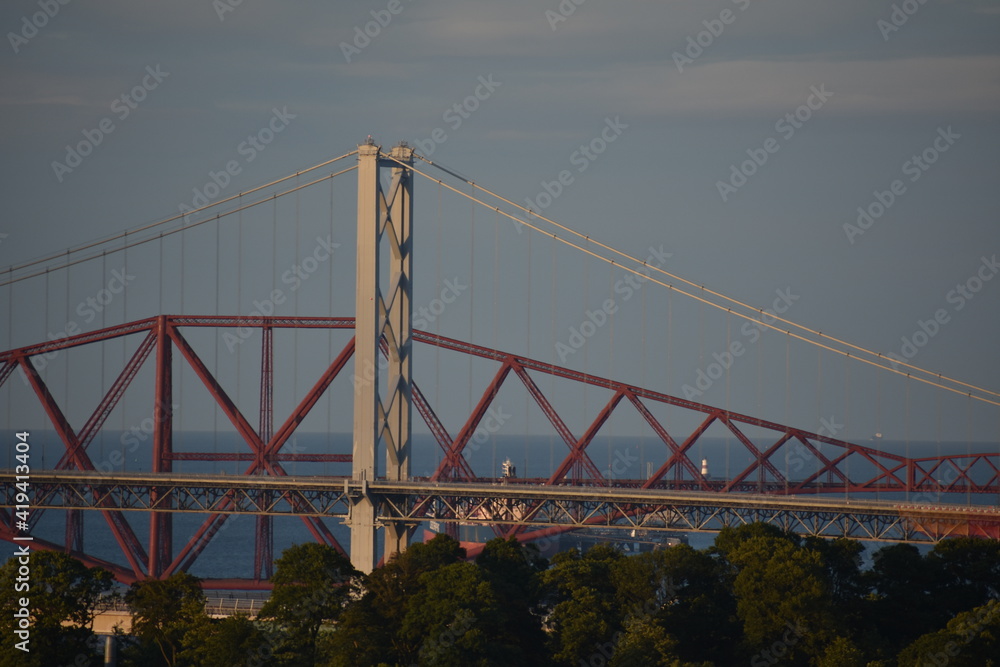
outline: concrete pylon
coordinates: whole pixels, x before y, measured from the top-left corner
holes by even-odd
[[[386,452],[385,478],[389,480],[407,480],[411,472],[412,267],[412,172],[403,165],[411,164],[413,150],[405,145],[395,147],[387,158],[378,146],[371,141],[358,147],[358,209],[353,440],[353,475],[354,480],[370,482],[379,478],[378,449],[383,444]],[[352,506],[348,521],[351,529],[351,561],[358,570],[369,573],[376,565],[377,499],[373,498],[364,483],[365,494]],[[407,548],[408,528],[399,522],[385,524],[384,554],[386,558]],[[380,252],[383,241],[388,247],[388,279],[383,285]],[[382,167],[390,168],[391,182],[388,192],[383,192],[380,177]],[[380,363],[380,348],[385,345],[386,360]]]

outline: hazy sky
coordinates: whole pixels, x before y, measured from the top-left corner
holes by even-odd
[[[0,180],[5,210],[0,218],[0,266],[5,267],[170,216],[231,163],[239,169],[222,188],[227,196],[350,151],[370,133],[386,147],[405,139],[427,155],[517,202],[542,203],[563,170],[570,177],[544,213],[643,258],[662,247],[665,269],[764,308],[785,296],[791,319],[870,348],[895,353],[937,313],[940,324],[915,354],[914,363],[999,391],[1000,280],[994,258],[1000,251],[1000,3],[989,1],[796,0],[459,2],[450,0],[376,0],[346,3],[181,0],[9,1],[2,4]],[[648,285],[634,301],[613,288],[622,274],[499,222],[428,182],[417,180],[417,304],[431,305],[449,280],[471,285],[430,329],[681,395],[735,339],[751,350],[696,399],[815,430],[830,416],[847,426],[839,435],[864,439],[878,429],[897,439],[1000,439],[1000,411],[874,374],[769,334],[751,341],[741,323]],[[218,312],[249,312],[266,287],[237,289],[232,274],[238,252],[268,259],[239,266],[280,278],[286,249],[295,262],[332,231],[338,269],[324,267],[322,284],[337,283],[343,296],[285,304],[285,314],[326,314],[324,302],[348,316],[352,302],[353,174],[344,183],[279,214],[300,221],[276,234],[264,224],[238,238],[231,228],[184,247],[187,276],[208,265],[211,286],[192,276],[180,296],[158,282],[179,276],[176,245],[131,258],[130,302],[89,321],[76,305],[112,278],[118,259],[106,260],[95,279],[85,267],[0,289],[0,348],[33,343],[75,321],[84,330],[169,310]],[[452,432],[493,370],[456,366],[452,385],[433,386]],[[559,346],[609,297],[620,312],[582,348],[560,358]],[[452,368],[430,350],[417,364],[427,376]],[[291,393],[307,388],[315,363],[299,361]],[[969,297],[955,291],[977,275],[986,280]],[[215,340],[216,367],[225,366],[225,341]],[[604,402],[596,390],[587,397],[589,415]],[[512,411],[524,414],[524,397],[515,397]],[[295,236],[295,248],[272,245]],[[252,386],[240,399],[252,406]]]

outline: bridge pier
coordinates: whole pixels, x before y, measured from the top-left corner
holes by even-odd
[[[386,454],[386,480],[406,480],[410,477],[412,332],[412,173],[402,165],[411,163],[413,150],[403,145],[393,148],[390,159],[384,158],[380,148],[370,140],[358,149],[358,194],[355,352],[352,478],[357,481],[370,482],[379,479],[378,458],[379,443],[384,443]],[[376,503],[367,492],[351,506],[349,520],[351,535],[351,561],[358,570],[369,573],[376,565]],[[384,558],[407,548],[408,528],[399,521],[385,524]],[[382,190],[380,175],[383,165],[391,169],[391,183],[388,193]],[[380,247],[384,240],[388,245],[389,267],[380,266]],[[379,364],[380,349],[385,352],[387,367]],[[389,280],[382,286],[383,267]],[[380,387],[384,369],[385,387]]]

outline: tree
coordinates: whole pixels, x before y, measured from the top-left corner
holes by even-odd
[[[340,619],[346,604],[354,592],[360,574],[345,556],[332,547],[315,543],[304,543],[287,548],[275,563],[276,567],[272,582],[274,586],[271,595],[259,614],[260,619],[274,619],[286,634],[286,640],[277,647],[276,656],[295,665],[315,665],[317,640],[320,628],[325,623],[334,623]]]
[[[953,616],[986,603],[990,599],[1000,598],[1000,541],[973,537],[959,537],[940,541],[925,557],[929,568],[935,571],[940,579],[939,585],[948,592],[941,600],[949,615]]]
[[[139,581],[133,584],[125,595],[125,601],[132,609],[132,632],[140,643],[129,652],[134,661],[149,661],[170,667],[192,664],[180,655],[184,645],[183,641],[188,632],[208,622],[204,609],[205,598],[200,585],[200,579],[185,572],[181,572],[162,580],[150,579]]]
[[[504,633],[497,639],[502,643],[521,648],[516,664],[527,665],[548,665],[548,657],[544,650],[545,635],[541,626],[541,611],[538,607],[541,590],[541,573],[547,569],[548,562],[539,556],[536,546],[530,544],[524,545],[512,537],[508,539],[496,538],[487,542],[476,563],[486,581],[490,583],[497,600],[501,618],[497,627]]]
[[[456,540],[444,534],[439,534],[428,542],[414,544],[362,579],[360,585],[362,596],[350,604],[327,643],[330,648],[330,665],[348,667],[359,665],[397,664],[404,660],[403,656],[412,655],[416,647],[402,635],[403,624],[414,596],[422,590],[421,575],[464,560],[466,552]]]
[[[101,568],[89,568],[68,554],[48,551],[35,551],[25,556],[26,564],[15,557],[8,560],[0,569],[0,629],[8,642],[0,658],[0,667],[15,666],[46,667],[52,665],[72,664],[80,656],[96,660],[97,656],[90,646],[93,637],[92,626],[96,605],[112,590],[114,583],[111,573]],[[14,614],[19,612],[21,598],[27,599],[30,616],[29,654],[12,647],[12,643],[18,641],[14,632],[16,627]],[[19,574],[20,567],[26,567],[28,575]]]
[[[194,665],[211,665],[215,667],[252,667],[265,664],[270,647],[266,633],[244,614],[237,614],[217,621],[205,618],[203,623],[194,627],[187,632],[184,639],[185,648],[180,657]]]
[[[869,663],[865,660],[863,652],[847,638],[837,636],[824,650],[817,663],[817,667],[866,667]]]
[[[731,589],[730,564],[725,560],[683,544],[649,554],[656,561],[659,574],[637,579],[650,582],[647,591],[662,590],[662,584],[666,583],[662,605],[656,613],[657,622],[677,641],[676,653],[684,662],[708,661],[717,664],[731,664],[737,661],[735,650],[741,630],[736,613],[736,602]],[[618,584],[618,591],[627,590],[627,584]],[[657,576],[662,583],[654,585]],[[645,559],[647,555],[640,555],[638,559]],[[624,568],[615,569],[626,574]]]
[[[677,640],[651,618],[637,618],[626,623],[626,630],[608,656],[599,651],[596,656],[607,657],[610,667],[678,667],[681,663],[676,653]],[[584,664],[604,663],[599,659],[592,659]]]
[[[894,655],[905,646],[924,634],[943,627],[949,615],[941,606],[939,597],[940,587],[940,570],[931,566],[920,554],[915,546],[907,544],[896,544],[879,549],[873,556],[872,569],[864,573],[864,578],[873,595],[863,605],[865,625],[875,629],[882,642],[882,651],[886,657]]]
[[[469,562],[458,562],[424,573],[421,577],[421,590],[414,594],[401,630],[401,635],[412,649],[410,655],[403,655],[403,664],[438,665],[445,667],[457,667],[470,666],[481,667],[523,664],[523,653],[518,643],[505,641],[504,613],[493,588],[479,567]]]
[[[556,664],[577,666],[582,662],[586,663],[595,652],[608,645],[613,646],[621,635],[623,615],[615,602],[616,592],[611,580],[612,564],[626,557],[612,545],[598,544],[583,554],[573,550],[556,554],[552,560],[552,567],[541,576],[547,589],[546,600],[550,613],[548,621],[550,628],[549,646],[553,660]]]
[[[957,667],[988,667],[1000,665],[1000,601],[994,599],[983,605],[957,615],[943,629],[923,635],[900,652],[897,663],[901,667],[921,666],[929,664]]]
[[[801,656],[817,656],[820,645],[828,639],[832,618],[829,591],[820,556],[817,552],[797,546],[794,540],[781,536],[758,535],[744,540],[728,549],[727,558],[738,570],[732,585],[738,616],[743,624],[743,635],[748,651],[755,656],[773,654],[785,660],[801,660]]]

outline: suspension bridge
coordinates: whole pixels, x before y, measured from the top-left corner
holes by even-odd
[[[244,576],[206,576],[206,587],[265,588],[272,572],[277,521],[293,517],[303,524],[298,535],[336,547],[364,572],[405,547],[424,523],[489,526],[496,535],[528,541],[586,527],[698,532],[762,520],[803,534],[880,541],[933,542],[960,534],[1000,539],[1000,451],[988,443],[963,452],[944,445],[916,453],[843,439],[833,425],[810,430],[664,391],[659,377],[645,382],[645,354],[638,380],[571,368],[557,351],[584,347],[556,341],[553,353],[521,354],[496,343],[507,309],[500,273],[500,230],[539,239],[562,252],[611,272],[643,295],[642,349],[646,349],[646,292],[656,290],[726,318],[728,360],[739,354],[728,332],[731,319],[758,332],[770,331],[842,364],[905,383],[908,413],[911,385],[995,411],[1000,394],[817,331],[684,279],[647,257],[634,256],[517,204],[399,144],[387,152],[370,140],[357,150],[289,176],[139,228],[11,267],[0,274],[0,288],[6,288],[9,330],[19,303],[41,300],[49,328],[49,301],[64,301],[62,334],[0,352],[0,389],[6,391],[8,440],[29,431],[1,470],[0,539],[41,549],[68,551],[88,564],[106,567],[123,583],[193,569],[238,522]],[[444,193],[472,208],[455,217],[474,234],[476,210],[494,219],[491,346],[436,331],[445,309],[468,288],[473,304],[485,291],[442,279],[444,235],[438,227],[436,298],[423,308],[414,306],[414,189],[419,178],[436,188],[440,219]],[[524,430],[543,431],[550,463],[527,459],[538,438],[525,432],[523,474],[501,476],[496,461],[504,411],[524,400]],[[346,174],[356,177],[356,252],[345,275],[330,261],[346,231],[337,225],[335,195]],[[98,265],[97,291],[71,312],[77,272]],[[619,304],[606,298],[604,310],[575,331],[583,341],[614,320]],[[243,236],[271,238],[269,272]],[[615,445],[614,426],[644,433],[641,446]],[[212,433],[193,439],[178,423],[189,413]],[[329,220],[305,196],[328,185]],[[302,243],[303,219],[319,220],[315,246]],[[296,241],[285,272],[277,253],[291,231]],[[531,295],[531,259],[506,284],[526,280]],[[328,434],[322,448],[304,445],[306,432]],[[190,265],[215,267],[214,278],[199,277]],[[41,432],[18,423],[31,417],[45,422]],[[222,430],[235,434],[236,446],[218,443]],[[43,432],[59,442],[38,452]],[[332,316],[337,308],[354,310],[351,317]],[[478,319],[469,307],[469,334]],[[468,369],[467,388],[455,382]]]

